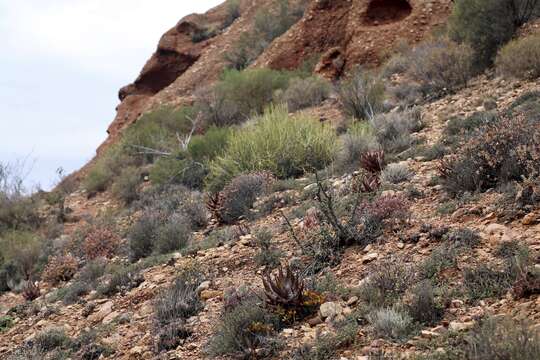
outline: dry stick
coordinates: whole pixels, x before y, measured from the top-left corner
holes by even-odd
[[[280,208],[279,212],[286,222],[288,226],[293,239],[300,248],[304,254],[306,253],[305,248],[298,238],[292,225],[287,217],[281,209]]]

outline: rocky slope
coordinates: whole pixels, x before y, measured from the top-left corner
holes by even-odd
[[[59,327],[76,343],[92,332],[98,339],[75,350],[85,359],[206,359],[209,339],[222,319],[225,299],[230,290],[246,285],[255,289],[263,289],[262,276],[268,268],[256,263],[261,251],[256,240],[256,230],[265,227],[272,231],[272,246],[280,251],[282,263],[293,263],[305,256],[294,239],[290,227],[298,234],[307,228],[317,210],[313,191],[318,187],[312,176],[305,176],[257,200],[254,208],[261,213],[250,219],[243,219],[225,230],[233,232],[230,238],[206,245],[207,238],[221,229],[214,222],[193,234],[194,250],[141,260],[129,274],[128,284],[116,293],[104,296],[94,289],[67,306],[59,298],[60,293],[74,283],[74,279],[54,285],[42,280],[40,297],[27,303],[21,294],[11,292],[0,295],[0,319],[7,315],[12,322],[4,328],[0,322],[0,358],[7,358],[25,344],[32,344],[40,332]],[[529,249],[533,268],[540,268],[540,211],[537,206],[518,207],[503,189],[492,190],[453,199],[436,180],[442,163],[411,150],[398,155],[401,164],[407,167],[412,175],[403,182],[385,187],[382,195],[407,199],[408,217],[399,223],[389,222],[377,240],[366,246],[353,245],[345,249],[339,262],[329,265],[333,287],[310,315],[281,329],[276,335],[281,344],[273,358],[299,360],[293,354],[304,345],[321,343],[324,338],[340,332],[339,321],[365,311],[363,287],[377,269],[404,263],[412,267],[425,263],[447,243],[442,234],[466,228],[478,233],[477,243],[456,255],[455,262],[440,271],[438,281],[444,291],[444,310],[436,321],[416,329],[407,340],[392,340],[376,334],[363,315],[357,315],[358,325],[351,339],[335,345],[335,354],[320,359],[362,360],[377,359],[457,359],[448,355],[485,316],[510,316],[515,319],[530,321],[536,329],[540,329],[540,299],[538,292],[517,296],[511,283],[501,294],[471,300],[462,292],[466,270],[489,264],[501,264],[500,248],[505,244],[517,243]],[[401,41],[418,42],[446,21],[452,1],[440,0],[315,0],[310,2],[302,19],[269,45],[252,66],[291,70],[312,55],[321,54],[315,71],[333,81],[358,64],[378,66]],[[191,102],[193,92],[216,81],[224,67],[223,55],[252,24],[256,9],[271,4],[272,0],[241,0],[241,16],[228,27],[208,39],[193,43],[193,32],[222,24],[226,16],[225,3],[202,15],[188,15],[163,36],[156,51],[133,83],[121,89],[117,115],[108,130],[109,138],[98,151],[97,156],[145,112],[163,104],[177,105]],[[424,127],[412,135],[417,143],[429,148],[444,138],[449,119],[455,116],[462,118],[488,110],[503,112],[522,95],[540,90],[540,79],[527,81],[508,81],[489,72],[475,78],[454,94],[418,105]],[[189,334],[170,350],[156,351],[156,336],[162,329],[156,323],[156,300],[181,272],[194,268],[202,272],[207,280],[198,285],[196,292],[202,303],[200,311],[186,319]],[[55,240],[55,246],[62,247],[96,219],[113,221],[123,234],[137,221],[140,211],[130,211],[107,191],[89,198],[85,190],[78,189],[67,196],[64,206],[71,211],[66,215],[62,236]],[[319,105],[303,110],[321,120],[340,125],[345,117],[336,98],[332,96]],[[331,176],[328,180],[334,193],[342,195],[351,192],[357,173]],[[128,263],[126,254],[121,251],[108,261]],[[92,350],[97,342],[113,352]],[[113,281],[105,275],[96,286]],[[275,204],[269,210],[263,206],[268,202]],[[33,358],[25,354],[11,359]],[[44,212],[53,213],[51,207],[45,207]],[[394,77],[388,83],[401,80]]]

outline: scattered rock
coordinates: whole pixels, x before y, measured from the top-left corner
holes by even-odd
[[[452,321],[449,325],[449,329],[453,331],[464,331],[470,329],[474,326],[475,323],[472,321],[467,322],[463,322]]]
[[[222,296],[222,292],[218,290],[203,290],[200,294],[200,298],[203,300],[208,300],[213,298],[220,297]]]
[[[368,254],[362,257],[362,263],[368,263],[377,259],[378,257],[378,253],[368,253]]]
[[[202,291],[207,290],[210,288],[211,282],[209,281],[204,281],[197,287],[196,292],[199,296],[200,295]]]
[[[341,305],[335,302],[326,302],[321,305],[320,308],[319,312],[322,319],[331,318],[333,318],[343,313],[343,309]]]
[[[525,225],[532,225],[537,223],[538,222],[538,218],[537,214],[533,213],[528,213],[522,220],[522,224]]]
[[[356,304],[358,301],[359,300],[357,296],[352,296],[354,297],[349,298],[347,302],[347,305],[350,306]]]
[[[88,317],[89,321],[93,323],[101,322],[104,318],[111,314],[113,310],[112,309],[114,305],[113,301],[109,301],[100,306],[100,307],[98,311],[92,314]]]

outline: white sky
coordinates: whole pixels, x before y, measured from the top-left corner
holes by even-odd
[[[225,0],[0,0],[0,162],[11,162],[28,157],[35,160],[27,183],[48,188],[55,179],[55,169],[62,167],[69,172],[77,169],[93,156],[96,148],[106,137],[106,129],[114,117],[119,88],[133,81],[146,61],[155,49],[161,35],[189,13],[205,11]]]

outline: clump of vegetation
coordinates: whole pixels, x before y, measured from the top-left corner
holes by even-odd
[[[357,119],[370,119],[376,114],[383,110],[383,105],[385,89],[384,85],[381,80],[374,75],[358,67],[352,74],[341,83],[338,92],[340,102],[345,113]]]
[[[280,178],[288,178],[303,174],[305,169],[320,169],[329,164],[334,158],[336,151],[336,137],[332,129],[305,115],[300,115],[289,117],[284,107],[271,108],[263,115],[255,120],[255,123],[239,131],[231,139],[223,156],[218,158],[212,165],[211,184],[210,188],[219,190],[227,180],[240,173],[245,172],[268,171]]]
[[[272,245],[272,233],[268,228],[263,228],[258,230],[255,234],[255,243],[258,247],[259,251],[255,258],[256,263],[260,266],[265,266],[270,268],[274,268],[279,265],[281,256],[281,252]]]
[[[422,324],[431,325],[436,323],[442,316],[445,308],[439,303],[435,297],[435,290],[430,280],[419,281],[411,290],[411,292],[405,306],[408,314],[412,317],[413,320]]]
[[[109,270],[106,278],[96,289],[98,294],[109,297],[119,292],[128,291],[140,285],[144,280],[140,272],[141,268],[135,265],[113,265]]]
[[[275,97],[278,102],[282,102],[286,104],[290,112],[294,112],[305,108],[317,105],[321,103],[328,98],[330,91],[330,85],[324,79],[314,76],[310,77],[304,78],[293,78],[290,82],[286,90],[276,94]]]
[[[186,338],[191,334],[186,325],[186,319],[198,313],[202,308],[202,304],[197,294],[196,289],[199,284],[198,280],[199,276],[188,276],[184,275],[176,279],[172,286],[160,293],[155,301],[154,306],[156,325],[158,329],[158,340],[156,346],[159,351],[173,349],[177,347],[181,339]]]
[[[395,303],[415,281],[414,268],[401,262],[386,262],[376,267],[371,273],[362,286],[362,296],[365,301],[372,306],[380,308],[384,306],[389,306]]]
[[[78,262],[73,256],[69,255],[55,256],[49,259],[49,261],[42,274],[42,279],[54,285],[64,281],[68,281],[74,276],[78,269]]]
[[[537,1],[521,0],[498,0],[494,1],[488,0],[457,0],[454,5],[449,21],[449,33],[451,38],[470,45],[474,51],[475,67],[480,70],[492,64],[498,49],[512,38],[516,30],[530,19],[538,14],[538,5]]]
[[[438,275],[444,270],[455,267],[457,263],[458,248],[452,244],[443,244],[433,250],[429,257],[422,262],[419,267],[419,273],[421,278],[436,280]]]
[[[277,11],[269,8],[261,8],[255,15],[254,28],[250,31],[244,32],[238,41],[234,44],[232,49],[226,53],[224,57],[230,68],[242,70],[248,67],[264,50],[276,38],[280,36],[284,33],[302,17],[304,9],[304,3],[301,1],[298,7],[291,7],[289,0],[279,0],[274,3],[278,7]]]
[[[382,180],[392,184],[396,184],[404,182],[409,180],[412,176],[412,174],[408,168],[406,164],[395,163],[394,164],[390,164],[383,170],[382,175]]]
[[[459,45],[445,38],[442,38],[422,43],[413,48],[408,55],[407,61],[409,66],[406,72],[413,80],[420,84],[423,94],[442,94],[446,92],[454,91],[467,84],[467,81],[473,76],[472,67],[473,55],[470,46],[463,44]]]
[[[368,315],[368,319],[372,325],[377,334],[383,337],[391,339],[400,340],[405,338],[414,330],[412,318],[406,313],[395,308],[381,308],[374,311]]]
[[[533,161],[538,155],[539,144],[538,127],[534,124],[518,116],[514,118],[496,121],[483,127],[479,133],[467,143],[463,145],[459,155],[441,164],[440,171],[444,186],[449,193],[454,195],[465,192],[483,191],[511,181],[518,181],[535,173]]]
[[[468,352],[468,357],[472,360],[484,360],[496,358],[502,358],[510,360],[532,360],[540,357],[540,334],[537,329],[523,321],[517,321],[507,318],[488,318],[480,323],[478,327],[473,330],[469,341]]]
[[[293,74],[289,72],[266,69],[250,69],[243,71],[231,70],[224,72],[219,82],[211,89],[198,93],[197,106],[202,112],[203,117],[208,125],[222,126],[242,123],[254,115],[262,114],[266,106],[272,102],[274,94],[277,90],[284,90],[288,87],[289,81]]]
[[[3,316],[1,317],[0,318],[0,333],[1,333],[9,329],[13,324],[13,320],[11,317],[7,316]]]
[[[511,41],[500,50],[496,59],[497,71],[508,77],[531,79],[536,78],[540,76],[540,35],[531,35],[524,38]]]
[[[274,335],[279,323],[279,319],[265,308],[261,303],[256,301],[251,298],[247,298],[247,300],[241,301],[237,304],[227,309],[223,314],[219,323],[216,331],[209,341],[207,349],[209,354],[214,357],[227,354],[236,355],[244,358],[248,358],[256,356],[270,356],[275,353],[279,345]]]
[[[329,360],[333,358],[339,350],[339,349],[353,344],[356,338],[358,330],[358,324],[353,320],[348,320],[344,322],[336,325],[335,333],[329,333],[318,336],[313,343],[304,345],[300,348],[296,349],[293,356],[292,360]]]
[[[484,264],[483,264],[476,267],[465,269],[463,273],[464,281],[464,285],[471,300],[478,300],[490,297],[498,297],[502,295],[510,288],[513,281],[512,276],[508,272],[495,269]]]
[[[361,155],[378,149],[380,146],[378,143],[374,128],[367,122],[355,122],[347,129],[347,133],[341,137],[342,148],[337,157],[337,166],[345,171],[355,170],[359,168],[360,164]]]
[[[443,132],[444,136],[442,140],[444,144],[448,145],[455,148],[460,144],[465,142],[469,139],[474,136],[477,130],[493,122],[497,121],[497,114],[493,112],[476,112],[466,118],[456,117],[452,117],[447,121],[446,126]]]
[[[120,236],[113,230],[105,226],[98,226],[91,228],[85,237],[83,245],[83,251],[86,258],[92,260],[98,258],[112,258],[116,253],[121,241]]]
[[[421,110],[417,108],[412,108],[414,109],[404,111],[377,115],[372,120],[373,125],[378,141],[381,145],[382,148],[387,154],[398,153],[408,149],[413,143],[412,133],[417,132],[422,129],[423,126]]]
[[[480,243],[480,237],[478,233],[468,228],[458,228],[451,231],[445,235],[445,239],[449,242],[455,246],[460,247],[465,247],[472,248],[476,246]]]
[[[127,205],[138,199],[138,189],[141,182],[141,174],[139,170],[135,167],[128,167],[123,170],[115,181],[112,187],[112,191],[115,196],[123,201]]]

